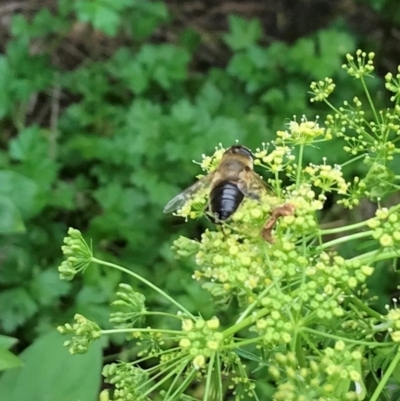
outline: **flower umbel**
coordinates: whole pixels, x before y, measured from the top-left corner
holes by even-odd
[[[78,230],[70,227],[68,231],[68,236],[64,238],[64,244],[62,248],[63,253],[66,258],[61,264],[58,269],[60,275],[60,279],[65,280],[72,280],[77,273],[85,270],[91,262],[93,254],[91,250],[82,236],[81,232]]]
[[[64,346],[68,347],[71,354],[83,354],[87,352],[88,348],[92,342],[100,338],[101,334],[101,330],[99,326],[94,322],[90,321],[80,314],[76,314],[74,318],[75,322],[73,325],[68,323],[62,326],[60,326],[56,329],[63,335],[68,334],[73,334],[72,339],[65,342]]]
[[[286,131],[279,131],[276,140],[265,143],[253,153],[256,171],[262,168],[267,182],[259,196],[251,195],[243,181],[251,169],[251,164],[244,168],[235,164],[240,174],[230,181],[243,196],[239,207],[226,219],[206,230],[195,239],[178,237],[173,248],[178,257],[193,258],[197,267],[192,276],[209,294],[214,303],[213,318],[192,312],[153,283],[132,270],[93,257],[79,231],[71,229],[62,249],[67,258],[60,267],[61,278],[70,279],[92,262],[117,270],[140,282],[169,302],[161,305],[161,310],[146,310],[144,296],[136,292],[133,285],[120,284],[110,321],[117,327],[102,331],[97,324],[77,314],[74,324],[61,326],[58,331],[74,335],[66,344],[72,353],[84,353],[91,342],[106,334],[124,334],[133,345],[128,352],[133,361],[110,364],[104,368],[103,375],[114,388],[107,397],[115,401],[162,399],[172,401],[183,399],[217,401],[232,399],[263,399],[266,380],[276,385],[268,396],[273,401],[352,401],[389,399],[398,384],[395,372],[400,364],[400,315],[396,300],[386,307],[387,315],[373,308],[375,300],[368,292],[369,278],[374,275],[376,264],[382,261],[387,275],[398,259],[400,243],[400,204],[389,207],[380,204],[381,198],[400,188],[396,171],[400,150],[396,147],[400,133],[399,76],[386,76],[386,86],[396,103],[393,108],[377,111],[365,81],[373,71],[373,54],[360,51],[354,56],[347,56],[346,71],[360,82],[366,96],[355,96],[336,107],[327,99],[336,86],[330,78],[312,84],[314,100],[323,102],[333,110],[323,124],[305,119],[290,122]],[[208,189],[193,195],[178,213],[188,218],[201,217],[209,200]],[[377,201],[375,216],[346,223],[349,215],[341,205],[351,208],[366,200]],[[309,149],[314,151],[333,136],[337,137],[332,152],[320,156],[321,164],[307,162]],[[221,145],[212,156],[204,156],[200,166],[207,173],[215,170],[224,151]],[[349,178],[347,166],[362,161],[361,175]],[[340,217],[320,223],[326,209],[335,212],[338,207]],[[342,143],[344,152],[337,158],[337,143]],[[338,165],[340,159],[349,156],[348,160]]]

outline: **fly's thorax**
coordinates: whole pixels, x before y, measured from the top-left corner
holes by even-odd
[[[221,178],[233,181],[237,181],[239,179],[239,175],[243,170],[253,169],[253,163],[252,159],[240,154],[225,154],[222,159],[218,167],[218,171]]]

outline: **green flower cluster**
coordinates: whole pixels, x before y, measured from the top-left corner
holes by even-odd
[[[222,344],[223,340],[223,334],[218,331],[220,324],[218,318],[215,317],[206,321],[202,319],[198,319],[194,321],[190,319],[184,319],[182,322],[182,329],[184,336],[180,341],[179,345],[184,352],[188,352],[192,360],[192,364],[196,370],[200,370],[206,366],[206,361],[211,355],[217,351]]]
[[[370,75],[374,70],[373,60],[375,56],[375,53],[371,52],[367,54],[367,53],[359,49],[358,49],[356,53],[356,57],[349,54],[345,55],[348,63],[342,65],[342,68],[346,70],[347,73],[357,79],[359,79],[364,76]]]
[[[144,393],[144,390],[148,390],[148,384],[147,382],[149,378],[147,373],[143,370],[135,367],[132,363],[121,362],[107,365],[104,367],[102,373],[105,378],[105,381],[113,385],[115,389],[113,395],[113,401],[151,401]]]
[[[368,221],[368,227],[373,230],[372,237],[378,241],[383,248],[398,249],[400,242],[400,213],[396,210],[391,211],[386,208],[381,208],[376,211],[375,217]]]
[[[363,103],[356,97],[339,107],[330,104],[328,98],[336,85],[328,78],[311,85],[315,101],[324,101],[334,112],[327,117],[324,127],[303,117],[288,124],[287,129],[278,132],[276,140],[255,150],[254,165],[268,172],[270,189],[261,193],[258,201],[245,197],[232,217],[214,229],[205,231],[199,241],[181,237],[174,242],[174,250],[179,257],[193,257],[197,267],[192,276],[209,291],[217,306],[233,300],[238,308],[224,328],[216,316],[208,320],[194,315],[176,300],[133,271],[95,258],[78,230],[70,229],[63,248],[66,259],[60,266],[60,277],[69,279],[92,263],[117,269],[148,286],[177,308],[177,312],[148,311],[144,305],[145,298],[128,285],[120,284],[111,319],[117,329],[102,330],[94,323],[77,314],[75,324],[59,327],[60,332],[74,336],[66,344],[72,353],[85,353],[89,344],[101,335],[123,333],[133,342],[137,359],[132,363],[111,364],[105,367],[103,374],[114,387],[113,401],[146,400],[154,394],[163,394],[163,400],[174,401],[201,392],[202,400],[221,401],[233,394],[235,398],[258,397],[254,380],[260,378],[264,382],[268,371],[276,386],[272,401],[356,401],[381,399],[392,374],[400,362],[400,311],[394,307],[384,316],[371,308],[366,283],[378,261],[397,259],[400,242],[400,205],[389,209],[379,206],[375,217],[346,226],[322,229],[318,218],[329,194],[333,194],[335,202],[350,208],[357,205],[363,197],[377,199],[399,188],[391,163],[400,152],[395,146],[400,130],[400,106],[378,113],[366,88],[366,97],[373,118],[368,122]],[[334,136],[341,139],[351,159],[342,165],[331,165],[325,157],[320,164],[303,165],[303,155],[307,148]],[[347,56],[346,71],[365,86],[365,79],[373,72],[373,55],[358,50],[355,57]],[[187,220],[204,216],[210,191],[206,188],[192,197],[177,213]],[[363,178],[355,177],[350,185],[343,176],[342,167],[362,159],[369,170]],[[205,173],[215,171],[225,150],[221,145],[212,156],[203,155],[200,165]],[[147,314],[171,319],[173,329],[142,327]],[[346,259],[336,245],[357,240],[368,241],[368,248],[355,246],[358,254]],[[400,92],[400,68],[398,75],[386,77],[386,86],[397,103]],[[364,385],[364,378],[376,375],[379,368],[385,373],[373,384]]]
[[[98,340],[101,336],[101,330],[97,323],[91,321],[79,314],[74,315],[75,324],[71,324],[67,323],[62,326],[60,326],[56,329],[63,335],[67,334],[71,334],[73,335],[71,339],[64,342],[64,346],[68,348],[71,354],[82,354],[86,353],[90,345],[93,341]]]
[[[318,401],[333,400],[354,401],[360,399],[364,392],[362,377],[360,373],[360,364],[362,360],[362,352],[359,350],[352,350],[347,347],[343,341],[337,341],[334,348],[327,347],[322,351],[322,355],[318,362],[314,360],[310,360],[303,368],[296,355],[290,352],[285,354],[279,352],[275,356],[275,363],[269,369],[269,373],[280,383],[274,396],[274,401],[305,401],[314,400]],[[355,388],[354,392],[348,390],[352,383]]]
[[[144,313],[146,312],[145,303],[145,298],[143,294],[134,291],[130,285],[124,283],[120,283],[118,292],[116,293],[117,299],[110,304],[113,310],[110,316],[110,322],[114,324],[116,327],[121,328],[140,327],[144,322]]]
[[[394,78],[392,73],[387,73],[385,77],[385,82],[386,80],[385,87],[386,89],[394,94],[390,99],[393,103],[395,101],[397,102],[399,98],[400,94],[400,65],[398,68],[398,73],[397,73]],[[399,107],[397,104],[396,106],[397,110]],[[397,125],[397,130],[399,130],[399,128]]]
[[[323,127],[319,126],[318,122],[311,121],[307,121],[306,117],[303,116],[300,123],[293,121],[289,122],[288,126],[288,130],[282,131],[277,132],[277,137],[276,144],[286,144],[291,143],[297,145],[303,145],[310,144],[322,139],[325,140],[329,140],[333,138],[329,130],[327,130]]]
[[[62,248],[63,253],[67,258],[62,262],[58,269],[60,275],[60,279],[71,281],[77,273],[82,272],[89,266],[92,256],[91,250],[83,238],[81,232],[78,230],[70,227],[68,231],[68,236],[64,238],[64,244]]]

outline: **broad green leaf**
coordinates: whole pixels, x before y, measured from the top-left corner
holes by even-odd
[[[101,31],[110,36],[115,36],[117,33],[123,17],[122,12],[131,3],[127,0],[114,1],[106,0],[78,0],[75,4],[75,9],[79,19],[84,22],[88,22]]]
[[[40,206],[38,190],[37,184],[31,179],[23,175],[13,171],[7,170],[0,170],[0,194],[3,198],[8,197],[18,208],[24,218],[33,217],[39,210]]]
[[[8,61],[5,57],[0,55],[0,89],[1,87],[0,94],[0,118],[4,117],[8,112],[11,106],[11,101],[9,93],[9,83],[11,79],[11,72]]]
[[[70,287],[70,283],[60,280],[58,273],[56,269],[49,269],[39,272],[30,283],[30,292],[34,298],[40,305],[45,306],[51,305],[57,302],[58,298],[63,295],[67,294]]]
[[[93,343],[87,354],[71,356],[63,345],[65,338],[54,330],[39,338],[21,354],[20,358],[24,364],[22,368],[5,372],[0,379],[0,392],[2,401],[97,401],[101,375],[101,349],[99,343]]]
[[[167,5],[162,1],[140,1],[136,3],[137,7],[131,15],[129,19],[132,32],[132,35],[137,39],[143,39],[147,37],[152,34],[157,27],[162,23],[168,20],[169,17]]]
[[[21,233],[25,231],[24,223],[20,212],[14,203],[10,198],[0,194],[0,234],[4,234]]]
[[[0,335],[0,347],[2,347],[6,349],[8,349],[10,348],[17,343],[18,343],[18,339],[13,337],[2,335]]]
[[[23,324],[37,312],[38,306],[23,286],[6,290],[0,291],[0,304],[2,307],[0,318],[0,324],[4,331],[8,333],[11,332]]]
[[[14,159],[19,161],[23,161],[29,158],[36,158],[38,159],[47,155],[48,147],[48,143],[45,139],[43,130],[36,126],[29,126],[19,132],[17,136],[10,141],[9,150],[10,156]]]
[[[230,48],[235,51],[244,49],[254,44],[261,38],[262,34],[262,30],[260,21],[258,19],[254,19],[249,21],[244,19],[244,18],[233,15],[229,15],[228,19],[230,30],[228,34],[224,35],[224,39]]]
[[[18,367],[21,367],[24,363],[15,355],[4,347],[0,346],[0,371],[1,371]]]

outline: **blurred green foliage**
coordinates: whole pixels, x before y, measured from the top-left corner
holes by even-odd
[[[205,39],[197,30],[184,29],[169,43],[154,39],[154,33],[172,26],[174,19],[164,2],[141,0],[59,0],[56,9],[43,8],[31,18],[16,14],[12,20],[9,40],[0,59],[0,235],[1,268],[0,273],[0,330],[28,342],[78,312],[106,327],[108,319],[107,304],[113,296],[116,286],[122,279],[118,273],[95,269],[85,275],[80,284],[59,282],[56,267],[60,262],[60,246],[68,226],[78,227],[96,244],[102,244],[97,254],[131,267],[139,274],[150,279],[185,305],[206,315],[213,313],[206,296],[190,279],[191,266],[176,265],[169,246],[178,231],[192,237],[198,234],[197,226],[174,228],[171,220],[162,214],[164,204],[193,180],[199,169],[191,160],[211,151],[220,141],[227,147],[236,140],[253,148],[269,140],[293,115],[313,117],[326,113],[309,103],[307,95],[309,81],[330,76],[339,84],[346,78],[340,67],[345,53],[355,50],[356,40],[340,23],[298,40],[291,45],[277,41],[265,46],[261,22],[233,15],[229,17],[229,30],[220,38],[231,53],[225,68],[212,67],[205,70],[196,65],[196,55]],[[75,31],[93,41],[93,51],[77,63],[65,50]],[[308,161],[319,162],[326,152],[338,162],[345,160],[340,145],[329,149],[315,148]],[[149,303],[164,303],[156,294],[145,294]],[[105,51],[97,51],[106,40],[114,40]],[[355,93],[347,77],[346,86]],[[337,93],[344,98],[348,93]]]

